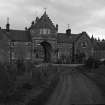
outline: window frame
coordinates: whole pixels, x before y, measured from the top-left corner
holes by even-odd
[[[45,35],[46,34],[50,34],[51,32],[51,30],[47,28],[43,28],[39,30],[41,31],[38,33],[43,34]]]

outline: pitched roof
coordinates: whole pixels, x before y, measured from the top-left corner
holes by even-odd
[[[31,41],[31,36],[29,31],[23,30],[10,30],[8,33],[4,28],[3,31],[8,37],[11,41],[21,41],[26,42]]]
[[[97,42],[98,46],[99,46],[99,50],[105,50],[105,42]]]
[[[105,43],[101,42],[98,42],[96,39],[92,38],[91,37],[91,41],[94,48],[94,50],[105,50]]]
[[[73,43],[73,42],[78,40],[81,36],[81,34],[72,34],[69,36],[65,33],[58,33],[57,38],[57,42],[60,43]]]
[[[56,28],[53,23],[49,17],[46,13],[45,11],[44,13],[39,19],[38,18],[36,22],[35,20],[35,23],[30,27],[33,28],[47,28],[56,29]]]
[[[3,52],[7,53],[8,47],[8,38],[1,29],[0,32],[0,48],[1,52]]]

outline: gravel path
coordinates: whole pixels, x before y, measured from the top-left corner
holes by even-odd
[[[60,76],[60,80],[57,87],[54,92],[49,99],[48,103],[45,105],[63,105],[78,104],[103,104],[104,102],[104,98],[103,98],[100,90],[97,86],[93,81],[89,79],[85,76],[82,74],[78,72],[72,72],[68,74],[63,74]]]

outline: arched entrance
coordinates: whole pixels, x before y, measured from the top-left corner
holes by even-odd
[[[44,41],[39,44],[43,47],[44,51],[44,62],[51,62],[51,58],[52,48],[51,44],[46,41]]]

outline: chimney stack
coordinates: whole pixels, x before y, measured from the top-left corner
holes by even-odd
[[[82,35],[86,35],[88,34],[84,31],[83,30]]]
[[[7,20],[6,29],[8,33],[10,30],[9,18],[8,16]]]
[[[66,35],[70,36],[71,34],[71,29],[67,29],[66,31]]]
[[[66,31],[66,35],[69,36],[71,35],[71,30],[69,24],[68,25],[68,29]]]

